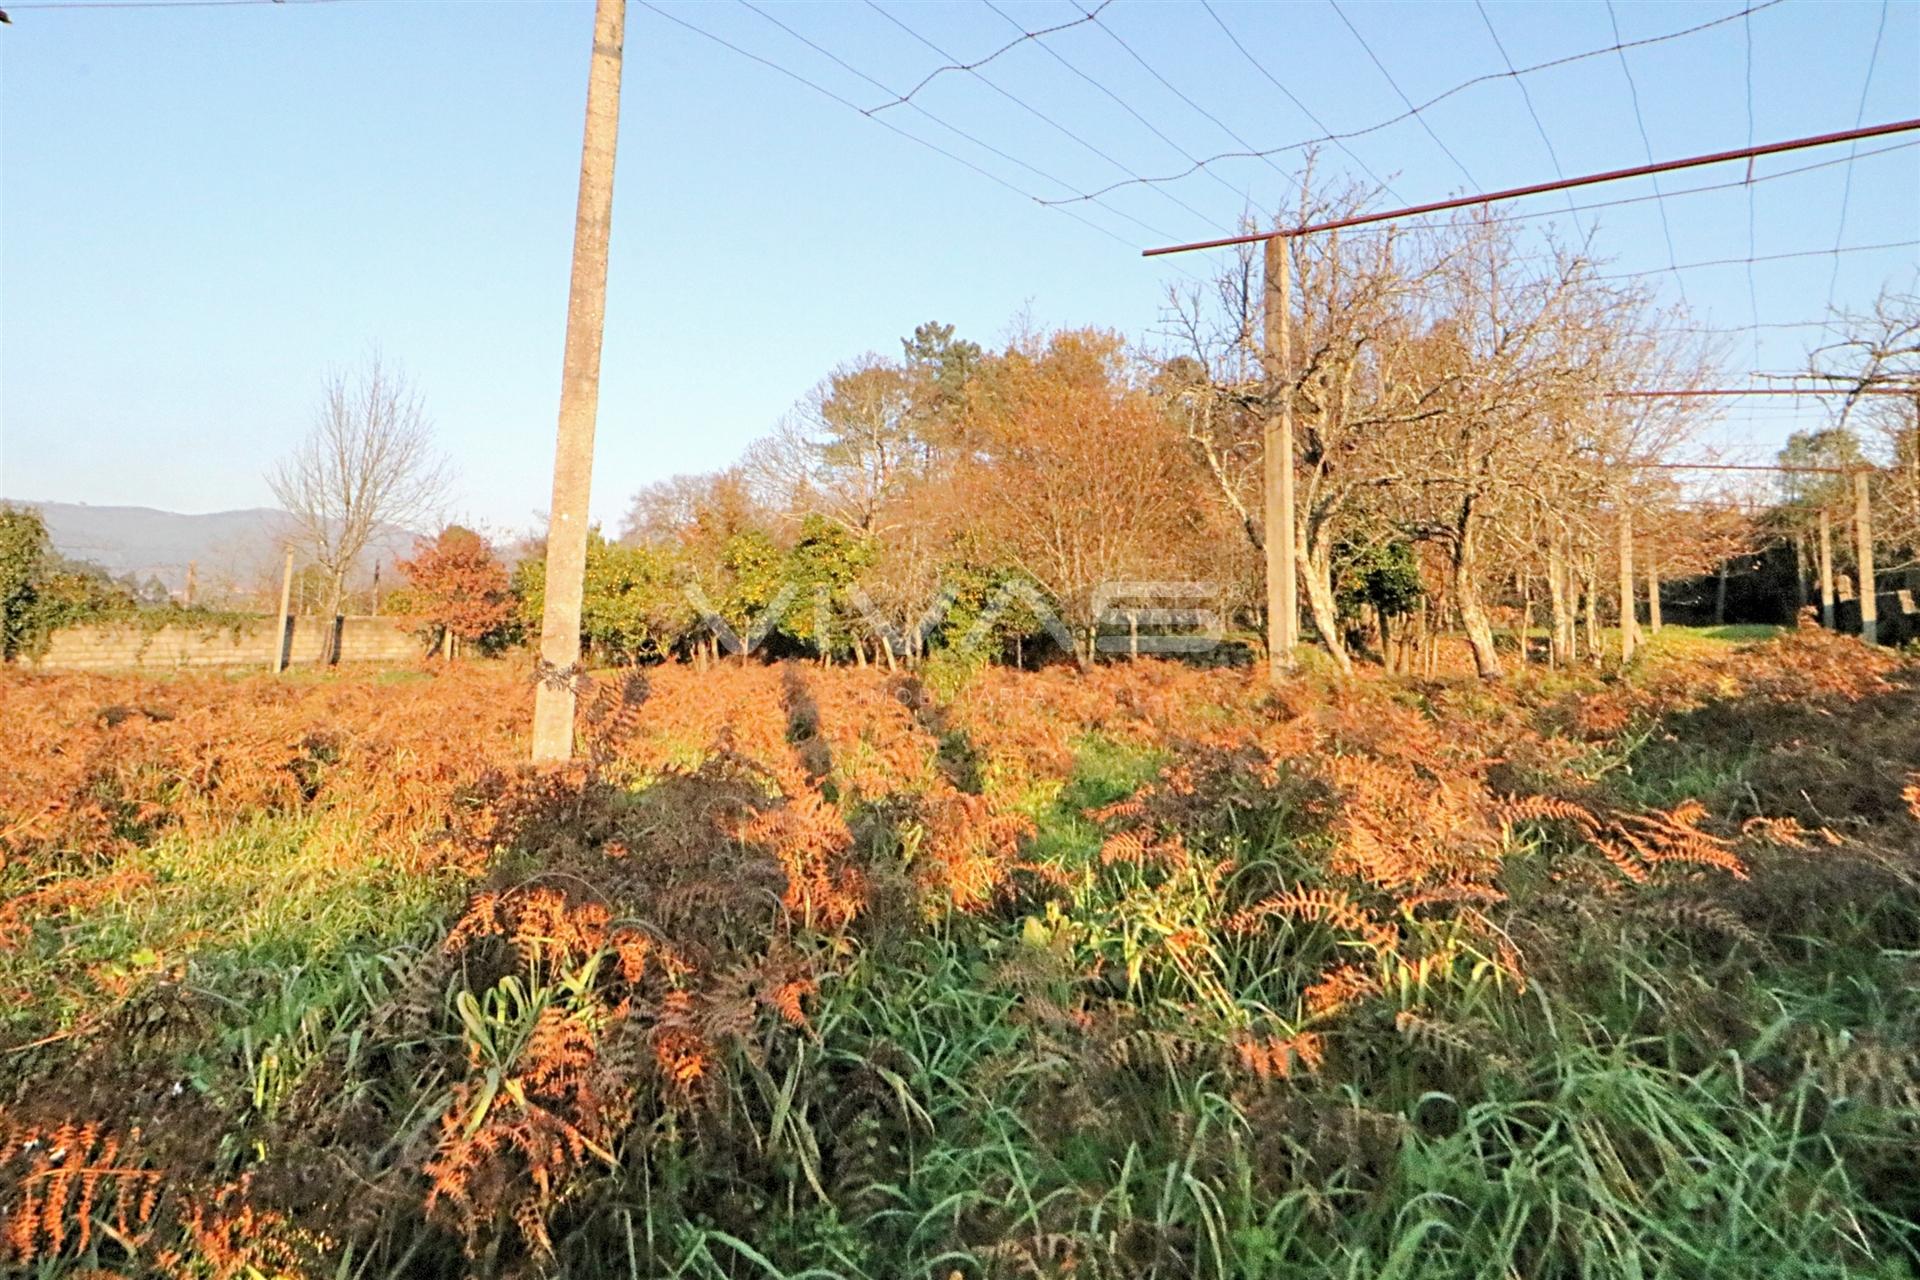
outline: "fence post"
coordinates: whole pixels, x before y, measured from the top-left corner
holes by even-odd
[[[290,548],[286,551],[277,617],[277,625],[274,640],[273,673],[278,674],[285,669],[287,662],[289,615],[294,559],[294,552]]]

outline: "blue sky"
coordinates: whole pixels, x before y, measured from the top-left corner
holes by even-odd
[[[0,29],[0,494],[205,511],[270,502],[262,474],[305,430],[321,376],[376,344],[418,381],[461,480],[453,513],[503,531],[531,526],[547,501],[592,3],[395,0],[90,10],[1,2],[14,24]],[[1128,187],[1073,210],[1111,235],[1015,191],[631,0],[593,510],[611,526],[636,487],[672,473],[723,466],[831,367],[938,318],[990,343],[1023,311],[1040,325],[1102,324],[1149,338],[1176,270],[1206,271],[1205,258],[1141,260],[1147,244],[1206,237],[1285,196],[1298,155],[1222,161],[1176,183]],[[1671,4],[1475,3],[1115,3],[1088,21],[926,83],[912,102],[995,149],[981,149],[908,105],[877,113],[1033,195],[1057,198],[1227,151],[1285,145],[1322,132],[1273,81],[1338,132],[1375,124],[1470,78],[1506,70],[1487,23],[1520,67],[1629,41],[1739,13],[1742,2]],[[1525,75],[1539,129],[1514,79],[1499,77],[1322,156],[1323,171],[1371,169],[1409,202],[1542,179],[1569,174],[1920,115],[1920,6],[1912,0],[1785,0],[1693,36]],[[1749,255],[1773,255],[1920,239],[1920,146],[1840,165],[1742,188],[1579,215],[1620,272]],[[873,109],[949,60],[973,63],[1020,34],[1080,17],[1072,0],[801,3],[661,0],[665,12]],[[1920,249],[1904,248],[1757,263],[1691,270],[1648,277],[1708,326],[1793,323],[1869,301],[1885,282],[1914,288]],[[1728,447],[1764,453],[1812,410],[1748,401],[1718,428]],[[1810,330],[1772,329],[1730,337],[1730,373],[1800,367]],[[1666,191],[1738,179],[1736,166],[1668,177]],[[1759,162],[1756,177],[1838,157],[1842,148]],[[1575,194],[1581,203],[1649,192],[1643,182]],[[886,87],[837,65],[766,14]]]

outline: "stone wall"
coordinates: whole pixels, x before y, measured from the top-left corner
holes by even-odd
[[[42,670],[100,670],[119,669],[170,670],[201,667],[270,666],[273,658],[273,619],[263,618],[232,627],[165,627],[151,630],[135,626],[107,624],[77,626],[54,632],[43,655],[23,660],[23,665]],[[410,662],[424,655],[419,638],[391,618],[367,616],[342,619],[339,657],[342,662]],[[310,665],[319,660],[326,624],[317,616],[290,619],[286,641],[290,665]]]

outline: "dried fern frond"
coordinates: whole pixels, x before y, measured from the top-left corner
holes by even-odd
[[[1399,932],[1392,924],[1386,924],[1339,889],[1295,889],[1271,896],[1235,913],[1227,921],[1228,931],[1242,935],[1253,933],[1266,920],[1276,917],[1290,918],[1306,923],[1320,923],[1354,937],[1377,952],[1393,951],[1399,944]]]
[[[137,1152],[137,1134],[125,1135],[94,1121],[67,1122],[52,1127],[0,1125],[0,1220],[0,1258],[24,1267],[39,1261],[84,1254],[93,1238],[96,1214],[110,1202],[108,1220],[120,1238],[137,1244],[146,1238],[166,1183],[164,1172],[144,1166]]]

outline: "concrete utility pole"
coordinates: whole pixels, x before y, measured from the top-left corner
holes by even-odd
[[[1835,628],[1836,599],[1833,569],[1831,523],[1830,514],[1824,509],[1819,513],[1818,530],[1818,564],[1821,619],[1823,627],[1830,630]]]
[[[274,635],[273,673],[278,674],[287,666],[288,630],[294,562],[294,552],[290,547],[285,554],[282,586],[279,598],[276,629]]]
[[[1621,494],[1618,528],[1618,572],[1622,658],[1623,665],[1633,660],[1639,638],[1636,610],[1632,515],[1624,488]]]
[[[1854,516],[1862,640],[1871,645],[1878,643],[1877,594],[1869,490],[1869,473],[1865,468],[1853,472]]]
[[[571,757],[589,501],[602,342],[624,32],[625,0],[597,0],[586,110],[547,551],[544,606],[531,755],[535,763],[560,763]]]
[[[1264,339],[1263,362],[1268,384],[1278,404],[1271,404],[1263,429],[1263,487],[1265,575],[1270,679],[1277,681],[1293,670],[1293,653],[1298,637],[1297,574],[1295,564],[1295,531],[1290,326],[1290,255],[1287,237],[1276,234],[1265,241]]]

